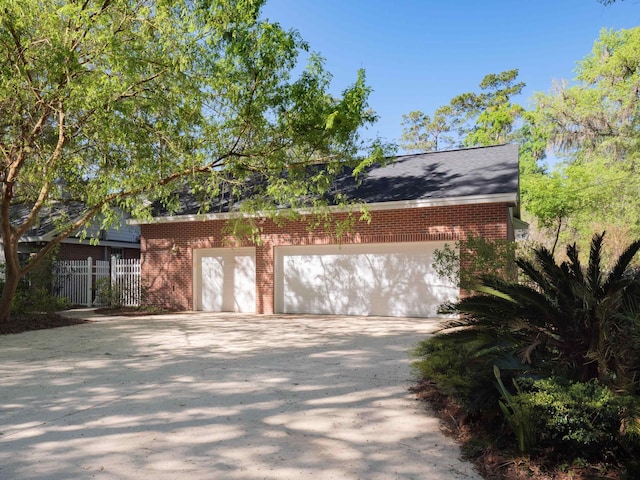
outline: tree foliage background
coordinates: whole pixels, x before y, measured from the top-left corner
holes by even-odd
[[[563,161],[554,177],[562,202],[555,214],[558,223],[564,217],[567,224],[567,233],[582,236],[597,226],[604,226],[612,230],[622,231],[635,238],[640,237],[640,181],[637,174],[639,156],[640,126],[640,28],[616,31],[603,30],[590,53],[578,65],[574,84],[557,84],[550,93],[536,95],[535,123]]]
[[[520,94],[525,84],[517,80],[518,69],[487,75],[480,84],[480,92],[464,93],[452,99],[450,104],[437,109],[432,118],[445,118],[438,114],[443,111],[450,113],[446,121],[436,122],[419,110],[405,115],[402,146],[409,150],[431,151],[441,149],[479,146],[503,143],[518,143],[520,147],[521,179],[521,197],[526,219],[532,222],[541,234],[539,238],[553,250],[558,243],[577,241],[580,246],[586,246],[594,231],[608,230],[611,244],[620,248],[640,236],[640,177],[638,173],[640,150],[640,28],[618,31],[602,30],[591,51],[578,64],[574,81],[555,84],[550,92],[535,94],[531,108],[527,109],[512,100]],[[444,131],[453,139],[446,144],[429,140],[440,137]]]

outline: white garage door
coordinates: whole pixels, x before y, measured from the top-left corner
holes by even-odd
[[[445,246],[444,242],[410,243],[328,246],[276,247],[276,311],[284,313],[301,313],[429,317],[437,315],[438,306],[445,301],[458,298],[459,289],[436,276],[432,268],[434,250]]]
[[[255,312],[256,273],[255,264],[255,248],[221,248],[219,249],[206,249],[194,250],[194,306],[196,310],[210,311]]]

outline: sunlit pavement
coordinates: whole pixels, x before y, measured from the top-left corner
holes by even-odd
[[[457,445],[440,433],[437,420],[407,389],[411,384],[408,350],[438,327],[434,320],[305,316],[254,316],[250,315],[189,313],[138,318],[98,317],[95,323],[0,337],[0,479],[226,479],[480,479],[469,463],[460,460]]]

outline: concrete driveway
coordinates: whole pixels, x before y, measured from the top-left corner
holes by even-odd
[[[95,323],[0,337],[0,479],[172,479],[365,479],[480,479],[469,463],[460,461],[457,445],[440,433],[437,420],[407,390],[411,383],[408,350],[437,327],[436,321],[408,319],[294,316],[264,316],[197,313],[134,318],[96,317]]]

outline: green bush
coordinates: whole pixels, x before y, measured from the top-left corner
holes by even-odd
[[[519,276],[504,275],[500,270],[480,276],[474,287],[474,294],[442,307],[441,312],[455,315],[437,335],[424,341],[414,350],[414,370],[422,377],[433,381],[442,393],[450,396],[484,425],[496,444],[514,440],[495,421],[502,417],[502,426],[515,432],[519,450],[556,455],[557,459],[575,461],[579,459],[618,462],[627,465],[628,478],[638,478],[640,451],[640,272],[631,265],[640,250],[640,240],[632,243],[619,257],[611,269],[605,269],[602,260],[603,234],[594,236],[585,265],[575,245],[566,246],[566,260],[558,263],[553,254],[544,248],[536,248],[531,259],[518,258]],[[447,267],[457,252],[444,250],[441,263]]]
[[[495,380],[492,369],[493,361],[499,360],[492,357],[488,366],[486,358],[477,355],[477,346],[483,342],[461,342],[456,335],[437,335],[423,341],[412,351],[412,355],[415,359],[411,366],[415,375],[422,379],[428,379],[434,382],[441,393],[453,397],[469,414],[477,414],[483,411],[496,409],[499,395],[494,386]]]
[[[32,288],[27,286],[18,289],[14,297],[12,305],[12,311],[16,313],[34,312],[43,313],[52,313],[70,308],[70,301],[66,298],[60,298],[53,296],[48,290],[41,288]]]
[[[627,395],[616,395],[606,386],[594,379],[587,382],[572,382],[557,377],[544,379],[519,378],[516,382],[518,387],[518,393],[510,398],[518,414],[531,417],[520,421],[530,425],[537,437],[537,442],[540,447],[551,447],[566,456],[578,456],[584,458],[600,458],[608,456],[617,457],[625,448],[638,446],[638,435],[632,430],[623,428],[628,424],[630,419],[635,419],[637,412],[634,397]]]
[[[458,318],[447,323],[447,328],[461,330],[471,340],[484,339],[484,346],[478,349],[478,354],[490,359],[499,348],[519,358],[521,363],[536,371],[540,377],[560,376],[584,382],[594,378],[614,389],[632,393],[640,393],[640,351],[637,346],[640,335],[640,271],[631,268],[631,262],[640,250],[640,240],[633,243],[622,253],[611,271],[605,271],[601,262],[604,233],[593,238],[587,264],[583,266],[576,245],[567,245],[567,260],[558,264],[552,253],[544,248],[535,249],[534,261],[519,259],[515,262],[522,273],[529,280],[526,284],[504,279],[492,274],[482,275],[475,290],[479,293],[442,307],[442,313],[457,314]]]
[[[26,275],[20,279],[12,304],[12,311],[15,313],[36,312],[41,313],[49,313],[67,309],[71,306],[69,300],[65,298],[59,298],[53,294],[54,284],[56,278],[53,272],[54,268],[54,264],[58,251],[57,249],[46,257]]]
[[[530,451],[533,447],[537,445],[536,424],[535,418],[530,403],[516,401],[517,395],[513,394],[507,389],[502,381],[500,369],[494,365],[494,375],[497,381],[497,387],[500,394],[501,398],[498,402],[500,408],[506,421],[516,435],[520,452]],[[517,394],[521,393],[520,386],[514,378],[513,383],[516,389]]]
[[[96,301],[101,305],[106,305],[113,308],[118,308],[122,306],[122,290],[116,285],[112,285],[110,277],[98,279],[96,285]]]

